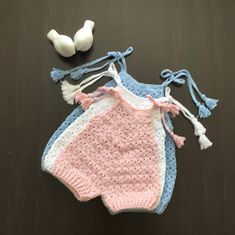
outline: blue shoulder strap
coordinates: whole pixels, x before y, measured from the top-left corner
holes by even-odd
[[[50,75],[52,79],[55,83],[61,80],[66,76],[68,75],[74,80],[79,80],[85,74],[90,72],[94,72],[102,69],[109,65],[111,63],[118,61],[122,69],[126,70],[126,64],[125,59],[124,57],[129,55],[132,53],[133,49],[132,47],[129,47],[126,51],[122,53],[118,51],[114,51],[108,52],[106,56],[99,58],[95,60],[82,65],[68,70],[63,70],[55,68],[54,67],[50,73]],[[88,68],[103,61],[109,59],[109,58],[113,58],[102,65],[103,66],[98,67]]]
[[[168,69],[166,69],[161,72],[161,77],[166,80],[163,84],[163,86],[167,86],[171,83],[184,84],[185,82],[183,78],[182,80],[182,77],[186,78],[187,83],[191,97],[198,109],[198,117],[201,118],[206,118],[210,116],[211,114],[211,110],[212,110],[216,107],[219,100],[206,97],[206,95],[201,92],[192,77],[189,71],[185,69],[184,69],[174,72]],[[202,103],[197,99],[194,93],[195,90],[201,99]]]

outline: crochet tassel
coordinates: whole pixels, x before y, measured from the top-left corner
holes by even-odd
[[[197,119],[193,114],[191,114],[189,110],[171,96],[170,95],[170,88],[166,88],[165,92],[166,96],[170,101],[174,103],[178,106],[185,117],[190,120],[194,127],[194,134],[199,137],[198,141],[200,145],[201,150],[202,150],[206,149],[212,145],[212,142],[205,136],[206,130],[206,129]],[[182,140],[180,141],[178,136],[175,136],[173,132],[172,134],[171,134],[173,139],[174,139],[177,146],[181,147],[183,145],[179,145],[183,142]],[[198,101],[197,106],[198,107],[204,107],[203,111],[208,110],[206,111],[210,112],[202,103],[201,105]]]
[[[91,104],[104,98],[104,96],[97,97],[102,93],[96,91],[92,93],[87,94],[83,92],[79,91],[75,94],[74,99],[76,103],[80,103],[81,107],[85,110],[88,109]]]
[[[205,134],[206,132],[206,128],[196,119],[194,120],[192,120],[192,122],[194,126],[194,133],[197,137],[198,136],[202,134]]]
[[[161,107],[162,111],[165,112],[170,112],[173,118],[177,116],[178,115],[179,115],[180,108],[176,105],[175,104],[171,104],[160,102],[156,102],[153,97],[152,97],[149,95],[147,95],[147,98],[149,98],[151,102],[152,101],[157,107]]]
[[[178,147],[176,148],[180,148],[184,145],[184,141],[187,139],[185,137],[176,135],[175,133],[170,130],[166,123],[164,114],[161,110],[161,116],[162,122],[164,126],[164,127],[166,130],[170,135],[174,141],[176,146]]]
[[[75,104],[74,99],[74,94],[68,94],[64,93],[62,94],[64,99],[68,104],[73,105]]]
[[[209,98],[204,95],[200,96],[202,97],[202,99],[207,107],[208,109],[212,110],[216,107],[219,100],[217,99]]]
[[[177,148],[181,148],[184,144],[184,141],[187,139],[185,137],[176,135],[177,134],[173,134],[172,136],[177,147]]]
[[[206,108],[204,104],[201,104],[198,109],[199,112],[198,113],[199,118],[206,118],[210,116],[211,114],[210,110],[207,108]]]
[[[197,120],[193,120],[192,122],[194,126],[194,134],[199,137],[198,141],[200,145],[200,149],[203,150],[207,149],[208,147],[212,146],[212,142],[207,138],[205,134],[206,132],[206,128],[196,119]]]
[[[80,87],[80,85],[73,85],[66,81],[63,81],[61,86],[62,94],[63,97],[65,101],[69,104],[73,105],[74,103],[74,97],[77,91]]]
[[[169,108],[169,112],[170,112],[173,118],[174,118],[178,115],[179,115],[180,108],[176,105],[172,104],[171,104]]]
[[[50,71],[50,75],[53,81],[56,83],[59,81],[63,79],[66,74],[66,72],[62,70],[54,68],[53,68],[51,72]]]
[[[90,98],[89,94],[83,93],[85,92],[77,91],[74,97],[75,102],[77,103],[82,102],[82,100],[89,98]]]
[[[210,110],[212,110],[217,106],[218,100],[216,99],[209,98],[202,94],[197,85],[193,79],[189,71],[185,69],[175,72],[170,71],[162,71],[164,72],[162,76],[163,76],[164,79],[165,77],[170,80],[169,81],[168,83],[172,82],[175,78],[179,79],[181,77],[186,77],[189,90],[191,97],[193,101],[198,108],[198,113],[199,111],[198,117],[201,118],[206,118],[210,116],[211,114]],[[203,104],[200,103],[196,97],[194,93],[195,91],[203,101]]]
[[[90,97],[83,99],[80,101],[80,106],[81,104],[82,109],[87,110],[90,106],[93,102],[94,104],[95,99],[94,99]]]
[[[206,149],[211,146],[212,146],[212,142],[203,134],[201,136],[200,134],[198,141],[200,145],[200,149],[202,150]]]

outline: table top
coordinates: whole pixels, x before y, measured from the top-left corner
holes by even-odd
[[[225,0],[193,0],[171,1],[167,0],[147,1],[80,0],[62,1],[44,0],[38,1],[20,0],[22,1],[2,0],[0,4],[0,62],[1,80],[0,151],[1,155],[0,174],[0,234],[8,235],[87,234],[160,234],[190,235],[207,234],[235,234],[235,217],[233,211],[235,207],[234,169],[235,161],[233,149],[234,129],[233,121],[234,119],[233,90],[235,83],[235,42],[234,19],[235,1]],[[74,107],[68,105],[63,101],[59,85],[55,85],[49,78],[49,73],[52,67],[71,68],[104,55],[109,51],[116,50],[124,51],[130,45],[135,49],[127,59],[128,70],[138,81],[157,84],[162,82],[160,72],[164,69],[178,70],[184,68],[188,69],[199,86],[208,96],[220,99],[219,105],[213,112],[212,117],[201,121],[208,129],[208,136],[214,143],[213,147],[205,151],[200,151],[192,126],[182,117],[173,120],[176,132],[187,137],[186,145],[183,149],[177,150],[177,179],[172,199],[163,215],[140,213],[122,213],[111,217],[99,198],[86,202],[78,202],[70,192],[57,180],[40,169],[41,154],[49,138]],[[85,19],[95,20],[94,43],[92,49],[87,52],[79,52],[71,58],[61,58],[45,36],[53,27],[60,33],[73,37],[76,31],[82,26]],[[179,87],[172,85],[172,94],[196,114],[196,110],[187,91],[187,86]],[[91,88],[105,83],[104,79]]]

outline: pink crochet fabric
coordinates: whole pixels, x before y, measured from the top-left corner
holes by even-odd
[[[114,88],[110,88],[109,93],[117,97],[118,101],[115,105],[108,110],[92,119],[86,128],[68,145],[64,149],[54,164],[52,173],[64,183],[74,194],[80,201],[86,201],[101,195],[105,205],[114,213],[129,209],[152,210],[156,207],[156,202],[160,199],[159,173],[158,154],[151,121],[152,109],[144,110],[138,110],[134,108],[121,98],[118,92]]]

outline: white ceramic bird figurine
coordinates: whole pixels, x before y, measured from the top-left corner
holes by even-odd
[[[56,51],[61,55],[65,57],[69,57],[75,54],[76,53],[76,49],[73,40],[69,37],[65,35],[61,35],[57,33],[53,28],[47,35],[47,38],[52,41],[52,42],[54,45]]]
[[[86,51],[90,49],[92,45],[93,41],[93,35],[92,31],[94,27],[95,23],[94,22],[90,20],[86,20],[83,27],[77,31],[74,37],[74,42],[75,46],[78,51]]]

